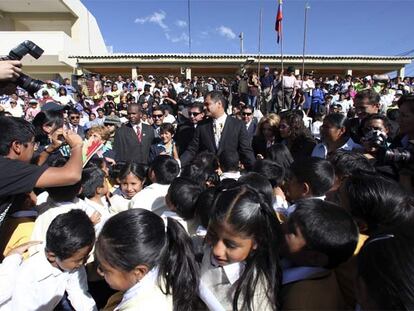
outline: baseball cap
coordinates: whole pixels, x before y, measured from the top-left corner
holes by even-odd
[[[121,125],[121,121],[119,117],[115,115],[109,115],[111,116],[106,116],[104,122],[104,124],[117,125],[117,126]]]

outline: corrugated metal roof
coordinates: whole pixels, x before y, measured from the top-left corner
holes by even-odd
[[[232,60],[254,58],[259,58],[258,54],[205,54],[165,53],[116,53],[112,54],[92,55],[73,55],[68,57],[86,60],[99,59],[129,59],[138,58],[142,59],[163,58],[190,59],[221,59]],[[393,60],[398,61],[410,61],[414,59],[414,56],[389,56],[367,55],[306,55],[304,59],[311,60],[352,60],[391,61]],[[280,59],[280,54],[264,54],[259,57],[263,60],[268,59]],[[302,59],[302,55],[284,55],[284,59],[290,60]]]

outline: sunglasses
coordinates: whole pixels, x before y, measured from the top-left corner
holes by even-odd
[[[251,113],[243,112],[242,115],[245,116],[250,116],[253,114]]]
[[[163,117],[163,115],[161,114],[156,114],[158,115],[153,114],[152,117],[155,118],[159,118],[159,119]]]
[[[71,116],[70,118],[71,120],[80,119],[80,116]]]
[[[199,112],[190,112],[189,115],[195,117],[199,115],[201,113]]]

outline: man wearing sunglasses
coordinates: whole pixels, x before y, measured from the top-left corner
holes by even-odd
[[[69,123],[66,126],[67,128],[75,133],[77,133],[83,140],[85,137],[85,135],[83,127],[79,125],[81,115],[79,111],[75,109],[73,109],[68,112],[68,119]]]
[[[252,140],[255,134],[257,126],[257,120],[253,115],[253,107],[248,105],[242,108],[242,114],[241,112],[243,122],[245,123],[246,128],[249,135],[250,140]]]
[[[158,138],[160,137],[160,127],[161,125],[164,121],[164,113],[160,107],[158,106],[159,107],[155,107],[152,112],[152,126],[154,129],[155,137]]]
[[[194,103],[189,109],[189,117],[187,121],[183,123],[178,126],[176,134],[174,138],[177,146],[179,155],[183,154],[192,140],[196,129],[199,123],[204,120],[204,104],[200,103]]]

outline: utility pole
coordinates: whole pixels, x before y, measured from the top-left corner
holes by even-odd
[[[302,82],[303,84],[303,79],[305,72],[304,73],[305,67],[305,51],[306,47],[307,31],[307,13],[310,8],[309,4],[306,1],[305,6],[304,25],[304,31],[303,44],[302,63]]]

